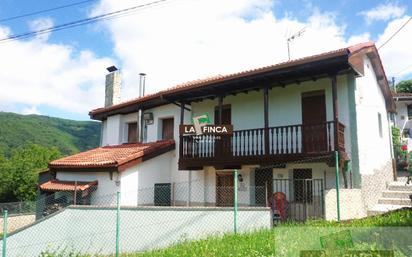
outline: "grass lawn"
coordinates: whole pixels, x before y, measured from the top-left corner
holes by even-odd
[[[412,208],[406,208],[381,215],[357,220],[338,222],[330,222],[322,220],[312,220],[305,223],[285,223],[278,226],[273,229],[267,229],[249,233],[237,234],[228,234],[221,236],[210,237],[202,240],[192,241],[184,241],[164,249],[155,250],[141,253],[121,254],[122,257],[170,257],[174,256],[219,257],[236,256],[240,257],[259,256],[299,256],[300,250],[321,250],[320,242],[320,238],[325,238],[325,234],[329,239],[335,235],[344,232],[350,231],[350,235],[353,245],[349,248],[344,249],[361,250],[371,250],[396,249],[395,256],[412,256],[412,248],[410,248],[412,237]],[[49,253],[45,252],[40,257],[85,257],[90,255],[84,255],[64,252],[58,253]],[[378,256],[376,255],[366,255],[369,256]]]
[[[287,223],[270,230],[263,230],[251,233],[234,235],[235,234],[229,234],[219,237],[213,237],[202,240],[180,243],[165,249],[151,251],[143,253],[121,255],[124,257],[136,257],[185,256],[242,256],[274,256],[275,249],[279,248],[279,244],[274,242],[277,236],[286,237],[285,239],[291,241],[290,244],[298,243],[297,238],[295,242],[293,238],[287,238],[285,231],[293,231],[297,237],[310,237],[310,231],[321,229],[343,229],[379,227],[391,227],[390,229],[412,226],[412,209],[403,209],[382,215],[358,220],[340,222],[330,222],[319,220],[302,223]],[[301,233],[304,229],[308,229],[307,233]]]

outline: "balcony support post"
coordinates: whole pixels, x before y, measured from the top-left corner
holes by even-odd
[[[219,96],[218,97],[218,116],[217,123],[218,125],[222,125],[222,118],[223,102],[223,96],[221,95]]]
[[[264,101],[264,154],[267,155],[269,154],[269,98],[268,91],[269,91],[268,87],[265,87],[263,91]]]
[[[339,151],[339,129],[338,108],[337,89],[337,78],[336,74],[332,75],[331,75],[332,93],[333,112],[334,128],[334,150]]]
[[[185,102],[182,101],[180,104],[180,125],[184,125],[184,116],[185,106]],[[182,158],[183,156],[183,136],[181,135],[179,135],[179,158]]]
[[[223,100],[224,96],[223,95],[219,95],[218,98],[218,115],[217,120],[215,116],[215,124],[220,125],[222,125],[222,121],[223,105]],[[222,154],[226,151],[222,148],[225,147],[222,138],[221,139],[220,141],[215,141],[216,145],[215,146],[215,157],[222,157]]]

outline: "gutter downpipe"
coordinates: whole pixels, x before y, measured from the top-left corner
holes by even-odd
[[[144,139],[144,131],[143,112],[142,107],[139,107],[138,114],[138,142],[143,143]],[[139,73],[139,97],[144,97],[145,93],[145,78],[146,74],[144,73]]]

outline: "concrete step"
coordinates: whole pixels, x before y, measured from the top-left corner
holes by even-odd
[[[397,191],[412,191],[412,184],[406,185],[406,183],[402,181],[394,181],[396,182],[391,182],[389,185],[388,190]]]
[[[378,204],[398,205],[403,206],[412,206],[412,202],[411,199],[399,198],[381,198],[378,200]]]
[[[390,211],[402,208],[406,206],[399,205],[383,204],[377,204],[367,211],[367,214],[368,216],[372,216],[385,213],[389,211]]]
[[[405,191],[385,190],[387,191],[383,191],[382,196],[384,198],[395,198],[410,199],[412,196],[412,191]]]

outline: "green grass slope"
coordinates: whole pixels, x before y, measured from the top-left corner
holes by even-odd
[[[279,251],[282,246],[289,245],[298,249],[300,244],[305,240],[299,237],[311,237],[311,234],[341,231],[347,229],[351,229],[353,234],[363,233],[362,238],[366,238],[370,233],[374,234],[378,233],[380,234],[391,233],[391,235],[398,235],[398,241],[407,238],[410,234],[412,223],[412,208],[406,208],[401,210],[397,210],[386,214],[356,220],[340,222],[330,222],[322,220],[310,221],[303,223],[295,223],[283,224],[273,229],[267,229],[245,234],[229,234],[222,236],[212,237],[202,240],[183,242],[167,248],[142,253],[128,254],[122,254],[121,257],[166,257],[179,256],[216,257],[237,256],[241,257],[258,256],[297,256],[295,255],[275,255],[276,251]],[[359,249],[366,249],[364,245]],[[395,256],[406,256],[401,254]],[[374,242],[370,239],[369,242]]]
[[[100,123],[91,121],[77,121],[37,115],[23,115],[12,113],[0,112],[0,153],[2,152],[8,157],[13,149],[32,143],[41,145],[47,147],[57,147],[63,155],[67,155],[97,147],[100,140]]]

